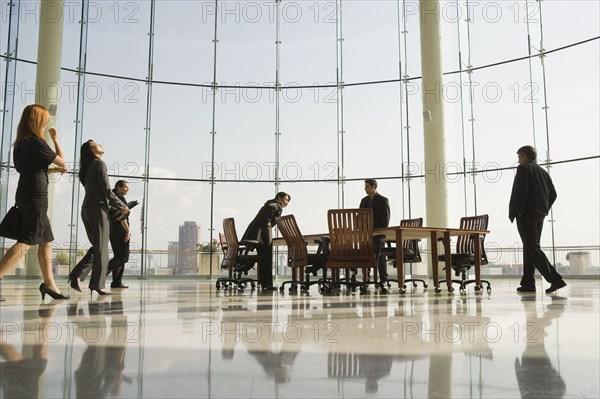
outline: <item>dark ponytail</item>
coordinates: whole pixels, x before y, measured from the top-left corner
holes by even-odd
[[[91,148],[91,144],[94,140],[89,140],[82,144],[80,151],[80,164],[78,176],[80,181],[83,186],[85,186],[85,176],[89,167],[93,161],[97,157],[93,153]]]

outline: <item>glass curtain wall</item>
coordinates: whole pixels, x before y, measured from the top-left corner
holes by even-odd
[[[133,255],[126,272],[136,274],[219,274],[219,261],[213,254],[223,218],[235,217],[239,237],[260,207],[278,191],[287,191],[293,198],[285,213],[294,213],[304,233],[326,232],[326,209],[357,207],[364,194],[363,179],[378,178],[380,193],[390,198],[392,225],[404,218],[425,216],[424,147],[420,83],[419,1],[279,1],[267,2],[154,0],[119,2],[66,1],[58,124],[72,174],[56,179],[52,220],[57,254],[72,249],[68,261],[71,268],[88,243],[78,214],[83,196],[75,177],[80,142],[93,138],[104,145],[112,185],[121,178],[130,181],[129,199],[141,202],[131,216]],[[566,274],[597,274],[600,266],[600,193],[596,183],[600,178],[599,95],[600,36],[599,3],[587,1],[448,2],[440,2],[444,80],[441,99],[445,107],[446,164],[449,225],[457,225],[461,216],[488,213],[492,233],[487,240],[491,264],[487,273],[516,274],[522,261],[518,233],[508,219],[507,210],[516,162],[516,149],[529,143],[538,149],[539,161],[552,173],[559,196],[544,230],[542,246]],[[16,124],[24,105],[34,102],[39,20],[48,17],[41,2],[2,0],[0,34],[2,111],[2,216],[13,199],[18,177],[9,160]],[[278,273],[286,272],[280,259]]]

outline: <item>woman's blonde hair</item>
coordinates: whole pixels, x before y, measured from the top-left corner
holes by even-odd
[[[25,107],[22,114],[20,121],[17,128],[17,135],[13,146],[18,147],[22,140],[31,136],[36,136],[45,141],[45,127],[50,119],[49,111],[44,106],[37,104],[32,104]]]

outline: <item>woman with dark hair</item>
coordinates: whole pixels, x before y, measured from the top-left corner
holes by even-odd
[[[57,287],[52,272],[52,252],[51,243],[54,239],[49,219],[47,215],[48,205],[48,173],[63,173],[67,170],[65,164],[63,151],[60,145],[58,132],[52,128],[48,130],[55,147],[54,152],[45,140],[45,130],[51,116],[46,108],[37,104],[26,106],[22,114],[17,130],[17,136],[14,143],[13,156],[14,164],[19,175],[19,179],[16,192],[16,204],[22,216],[22,223],[17,241],[6,253],[0,261],[0,278],[16,265],[19,260],[32,245],[38,244],[38,262],[44,281],[38,288],[44,300],[46,293],[55,299],[67,299]],[[56,167],[48,168],[53,163]]]
[[[108,255],[109,225],[108,216],[109,204],[114,207],[120,209],[121,215],[125,215],[130,211],[110,189],[106,164],[100,158],[105,154],[102,146],[91,139],[81,145],[79,179],[85,190],[85,195],[82,206],[81,216],[89,240],[92,246],[84,258],[76,266],[70,274],[71,286],[80,292],[77,280],[87,265],[83,260],[87,258],[92,262],[92,273],[89,283],[90,292],[96,291],[99,295],[108,295],[109,293],[103,291],[108,267]]]
[[[258,241],[257,252],[260,257],[258,268],[258,283],[264,291],[274,290],[272,272],[272,228],[275,224],[275,217],[280,216],[283,210],[288,204],[291,199],[290,195],[284,192],[278,192],[274,199],[268,200],[261,208],[246,230],[242,239],[253,240]]]

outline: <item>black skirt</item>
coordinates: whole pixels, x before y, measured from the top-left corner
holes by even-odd
[[[39,174],[28,175],[24,174],[20,175],[19,184],[17,189],[16,202],[19,209],[23,217],[23,221],[17,242],[33,245],[43,243],[50,242],[54,240],[50,222],[47,214],[48,208],[47,177],[46,173],[37,173]]]

